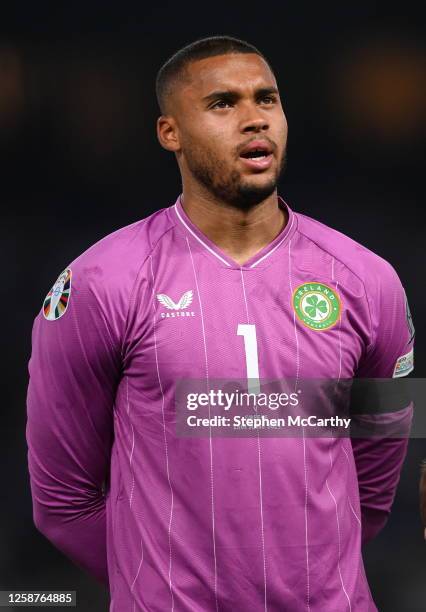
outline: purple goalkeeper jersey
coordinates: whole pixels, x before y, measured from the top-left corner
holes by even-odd
[[[179,197],[176,203],[105,237],[69,264],[49,292],[34,323],[27,412],[28,456],[35,526],[69,558],[110,587],[110,611],[177,611],[363,612],[376,610],[364,571],[360,545],[378,532],[390,511],[406,447],[402,440],[295,437],[180,437],[176,435],[175,392],[179,379],[244,379],[252,374],[260,379],[307,378],[397,377],[411,372],[413,332],[404,290],[392,265],[348,237],[302,214],[293,212],[280,197],[279,203],[289,217],[280,235],[241,266],[223,252],[190,221]],[[256,345],[246,343],[249,332]]]

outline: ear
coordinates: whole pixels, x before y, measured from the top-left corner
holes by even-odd
[[[176,121],[171,115],[161,115],[157,121],[157,137],[162,147],[169,151],[176,152],[180,150],[180,145],[179,132]]]

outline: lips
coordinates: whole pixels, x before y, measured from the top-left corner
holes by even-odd
[[[260,156],[262,154],[267,155],[272,153],[272,147],[267,141],[263,140],[254,140],[249,143],[242,149],[240,153],[240,157],[249,158],[253,158],[257,152]]]
[[[261,140],[250,141],[241,151],[239,158],[245,167],[256,170],[263,170],[268,168],[271,166],[273,158],[272,149],[271,145],[267,141]]]

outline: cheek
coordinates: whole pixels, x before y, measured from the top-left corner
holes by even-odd
[[[226,145],[227,139],[225,134],[204,130],[201,132],[198,130],[191,130],[191,133],[186,135],[184,143],[185,152],[190,156],[205,160],[210,166],[212,163],[216,164],[227,160],[226,153],[227,150]]]
[[[279,154],[283,155],[286,149],[287,142],[288,128],[287,124],[286,119],[281,117],[275,133],[275,138],[273,138],[278,146]]]
[[[231,145],[236,140],[235,128],[229,118],[215,116],[211,117],[205,118],[203,122],[199,122],[197,129],[198,138],[205,148],[216,152],[216,156],[222,157],[226,157],[230,149]]]
[[[277,119],[277,124],[279,127],[279,131],[281,135],[282,138],[285,139],[287,138],[288,128],[287,120],[285,115],[283,111],[281,111]]]
[[[288,126],[286,118],[284,114],[283,115],[283,133],[285,142],[286,142],[288,133]]]

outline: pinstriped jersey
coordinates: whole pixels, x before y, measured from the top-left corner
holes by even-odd
[[[357,446],[349,438],[183,438],[175,435],[175,392],[178,381],[186,378],[205,379],[245,378],[254,372],[261,379],[292,377],[340,378],[403,376],[412,370],[413,332],[404,290],[392,265],[346,236],[292,209],[279,197],[279,204],[287,213],[287,224],[277,237],[241,266],[222,251],[190,221],[179,196],[176,203],[107,236],[69,264],[50,291],[34,323],[27,414],[28,457],[36,526],[70,558],[110,586],[110,610],[189,611],[273,611],[376,610],[366,579],[361,553],[363,531],[389,513],[404,453],[383,445],[380,458],[372,445]],[[256,339],[248,360],[247,330]]]

